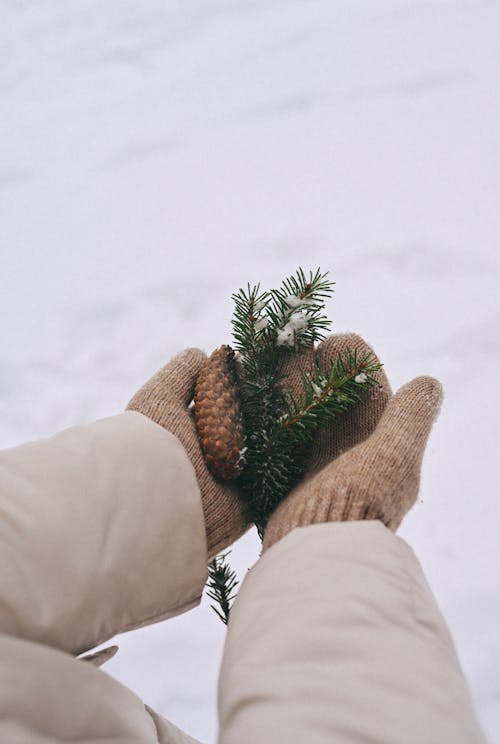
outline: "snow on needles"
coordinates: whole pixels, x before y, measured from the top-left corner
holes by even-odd
[[[301,310],[293,313],[290,317],[288,321],[282,329],[278,329],[277,334],[277,344],[284,346],[294,346],[296,335],[308,327],[308,318],[305,311]]]

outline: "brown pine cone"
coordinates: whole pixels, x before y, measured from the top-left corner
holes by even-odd
[[[241,412],[239,384],[234,351],[229,345],[223,345],[208,357],[201,369],[196,381],[194,401],[196,425],[206,463],[213,475],[223,480],[231,480],[237,478],[244,466],[245,437]]]

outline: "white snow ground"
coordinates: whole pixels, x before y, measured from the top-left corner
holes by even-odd
[[[329,310],[336,331],[355,330],[371,342],[385,364],[394,389],[421,372],[441,378],[447,395],[424,461],[421,498],[401,530],[420,558],[451,629],[485,730],[500,743],[500,653],[498,421],[500,363],[498,285],[500,174],[500,3],[486,0],[199,0],[162,2],[158,0],[3,0],[1,5],[0,220],[2,278],[0,324],[3,351],[0,372],[0,445],[9,446],[122,410],[133,391],[177,350],[195,344],[209,351],[230,339],[231,292],[250,281],[272,287],[297,267],[330,269],[337,288]],[[206,604],[185,616],[120,637],[120,652],[105,669],[134,689],[147,703],[204,742],[216,740],[216,679],[225,631]],[[257,555],[258,541],[252,532],[235,547],[232,560],[242,573]]]

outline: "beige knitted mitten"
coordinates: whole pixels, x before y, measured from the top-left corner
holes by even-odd
[[[433,377],[421,376],[404,385],[388,402],[373,433],[320,469],[310,473],[275,510],[268,523],[264,538],[264,551],[296,527],[331,521],[368,520],[380,520],[394,532],[417,498],[423,454],[432,425],[439,411],[442,399],[442,386]],[[345,432],[346,440],[338,442],[338,452],[344,450],[344,443],[355,440],[355,432]]]
[[[193,398],[195,384],[198,373],[207,356],[200,349],[190,348],[178,355],[156,373],[133,397],[127,406],[127,410],[138,411],[176,436],[183,445],[194,467],[201,494],[201,498],[205,521],[209,559],[231,544],[247,530],[250,525],[245,515],[243,506],[235,488],[214,479],[205,463],[198,439],[193,413],[188,407]]]
[[[127,410],[138,411],[175,435],[182,443],[193,464],[200,489],[205,520],[209,559],[223,550],[241,536],[250,526],[235,486],[222,483],[214,478],[206,466],[200,446],[192,411],[188,407],[192,400],[197,376],[206,357],[202,350],[191,348],[184,351],[159,370],[151,379],[144,384],[127,405]],[[313,448],[312,457],[314,466],[330,460],[333,452],[338,452],[340,442],[346,447],[359,440],[373,429],[390,392],[389,385],[384,373],[380,371],[381,388],[373,393],[373,399],[356,407],[354,415],[350,412],[335,426],[322,432]],[[331,336],[315,350],[311,348],[303,353],[288,360],[283,371],[287,376],[285,387],[297,394],[302,390],[301,373],[310,369],[315,359],[326,369],[330,358],[349,348],[364,353],[371,350],[360,337],[353,334]]]
[[[317,470],[340,454],[367,438],[374,430],[392,394],[391,387],[385,372],[383,368],[371,375],[379,382],[358,404],[333,420],[316,435],[308,460],[308,473]],[[379,361],[372,348],[359,335],[352,333],[338,333],[328,337],[315,348],[309,348],[300,354],[288,357],[282,368],[282,372],[285,376],[283,388],[293,394],[296,399],[300,398],[303,388],[302,379],[303,373],[312,373],[315,362],[325,373],[329,370],[332,362],[340,355],[344,356],[347,351],[356,352],[359,360],[368,355]]]

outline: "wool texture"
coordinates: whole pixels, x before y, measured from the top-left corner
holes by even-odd
[[[415,502],[418,494],[422,461],[425,448],[433,423],[440,409],[442,398],[442,386],[435,378],[421,376],[404,385],[388,402],[372,434],[318,470],[312,471],[277,508],[271,516],[264,537],[264,551],[295,528],[319,523],[337,521],[378,520],[395,532],[405,515]],[[353,440],[346,432],[346,441]]]
[[[246,516],[244,507],[235,487],[216,480],[209,471],[205,462],[196,430],[193,410],[189,407],[193,397],[197,376],[206,358],[205,352],[195,348],[189,348],[174,358],[141,387],[127,405],[127,410],[134,410],[144,415],[176,436],[184,447],[193,465],[200,490],[207,540],[207,556],[208,560],[231,544],[249,528],[250,524]]]
[[[264,550],[296,527],[327,521],[379,519],[394,531],[417,497],[423,453],[432,424],[440,406],[442,390],[438,381],[428,377],[418,377],[393,396],[385,371],[381,369],[372,375],[379,381],[358,404],[335,419],[316,435],[308,457],[308,468],[305,477],[272,514],[264,537]],[[240,537],[251,526],[236,486],[218,481],[208,470],[198,438],[191,404],[198,374],[207,356],[200,349],[187,349],[162,368],[140,388],[127,405],[127,410],[138,411],[176,436],[183,445],[194,467],[201,495],[207,539],[207,559],[212,558]],[[299,399],[303,386],[303,374],[312,372],[316,362],[325,373],[340,354],[355,350],[360,358],[367,354],[375,355],[371,347],[357,334],[333,334],[317,346],[286,358],[282,367],[284,389]]]
[[[383,367],[370,375],[379,383],[363,396],[361,401],[331,421],[317,433],[309,453],[307,464],[307,473],[318,470],[342,453],[367,438],[374,430],[392,394],[390,383]],[[281,371],[283,378],[285,391],[289,392],[298,400],[301,396],[303,375],[312,373],[316,363],[323,372],[327,372],[339,356],[345,357],[348,352],[357,353],[358,360],[369,355],[378,362],[378,358],[370,345],[361,337],[354,333],[331,334],[315,348],[310,348],[298,355],[294,355],[285,359]]]

